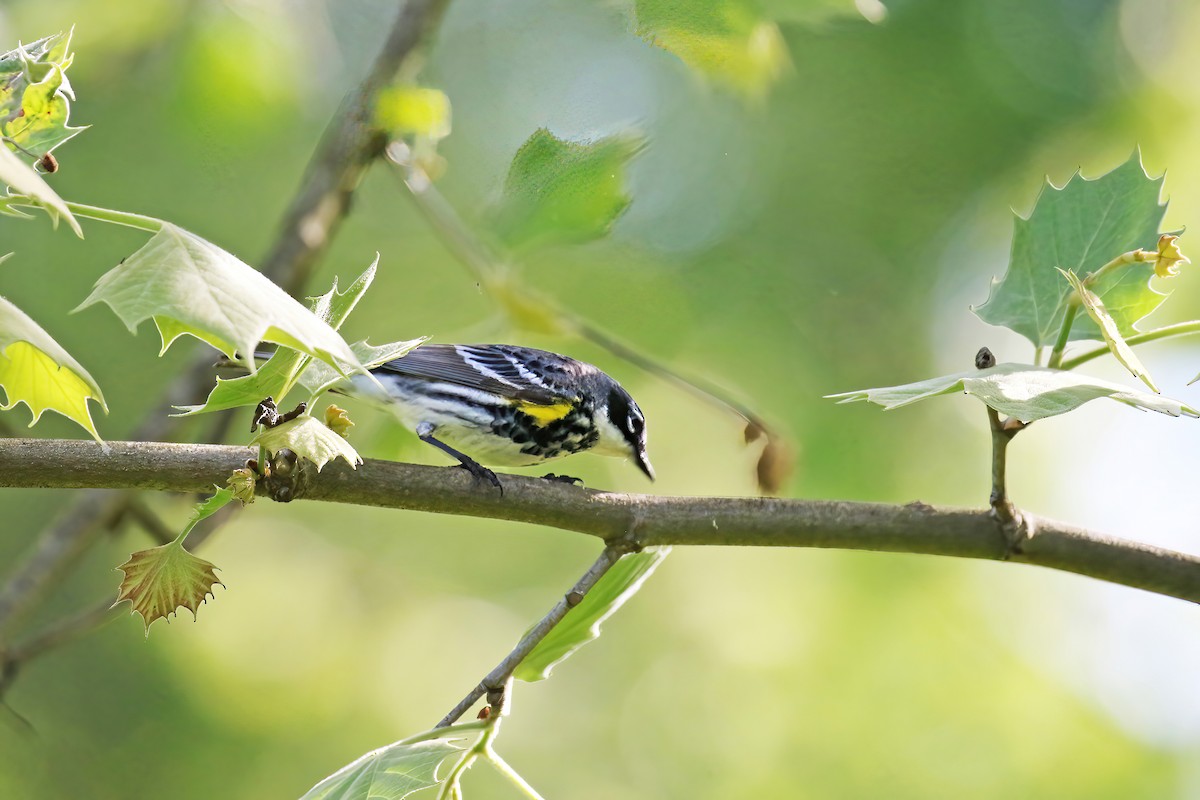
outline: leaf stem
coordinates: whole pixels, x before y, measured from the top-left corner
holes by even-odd
[[[1158,253],[1137,249],[1121,254],[1083,278],[1083,284],[1089,287],[1093,286],[1106,274],[1122,266],[1133,263],[1139,263],[1156,260]]]
[[[502,775],[507,778],[530,800],[545,800],[542,796],[517,772],[498,755],[489,744],[485,749],[483,754],[486,760]]]
[[[1064,351],[1069,339],[1070,331],[1080,305],[1080,299],[1078,294],[1072,290],[1072,296],[1068,303],[1058,338],[1051,352],[1047,366],[1052,369],[1059,369],[1062,362]]]
[[[1130,336],[1125,339],[1126,343],[1130,345],[1135,345],[1171,337],[1200,333],[1200,319],[1174,324]],[[1103,346],[1062,361],[1060,368],[1067,371],[1110,352],[1107,346]]]
[[[65,204],[74,215],[82,217],[130,227],[152,233],[156,233],[162,229],[164,221],[153,217],[67,201]]]

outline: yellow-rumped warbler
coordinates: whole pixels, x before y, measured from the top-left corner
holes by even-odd
[[[500,487],[497,476],[478,462],[500,466],[530,466],[586,450],[602,455],[628,457],[653,481],[655,475],[646,452],[646,430],[644,416],[633,398],[613,379],[593,365],[547,351],[505,344],[479,345],[423,344],[402,357],[371,370],[386,393],[362,374],[334,390],[372,402],[391,411],[422,439],[457,459],[472,474]]]

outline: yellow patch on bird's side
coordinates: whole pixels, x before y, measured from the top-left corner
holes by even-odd
[[[524,402],[517,402],[517,409],[528,416],[532,417],[539,425],[547,425],[563,418],[571,412],[574,406],[570,403],[565,402],[547,405]]]

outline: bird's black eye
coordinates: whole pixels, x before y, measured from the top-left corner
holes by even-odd
[[[639,416],[631,413],[627,419],[627,431],[635,436],[640,435],[644,428],[644,420]]]

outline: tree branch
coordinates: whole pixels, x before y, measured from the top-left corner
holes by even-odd
[[[310,163],[301,185],[286,213],[278,237],[262,265],[262,271],[293,294],[304,287],[318,258],[323,252],[347,213],[353,193],[370,165],[381,155],[387,142],[386,135],[373,121],[375,100],[380,90],[394,80],[400,68],[439,20],[448,0],[403,0],[384,46],[364,80],[347,98],[331,123]]]
[[[596,536],[607,541],[632,534],[631,545],[722,545],[832,548],[913,553],[1020,562],[1061,570],[1200,603],[1200,557],[1108,536],[1022,512],[1028,535],[1016,553],[989,510],[939,509],[919,503],[900,506],[863,503],[754,498],[666,497],[593,491],[535,478],[505,475],[505,494],[482,490],[463,470],[370,460],[354,471],[341,461],[328,464],[307,489],[306,499],[501,519],[543,525]],[[93,442],[54,440],[0,440],[0,487],[135,488],[185,492],[204,491],[219,483],[257,451],[230,446],[110,442],[108,454]]]

